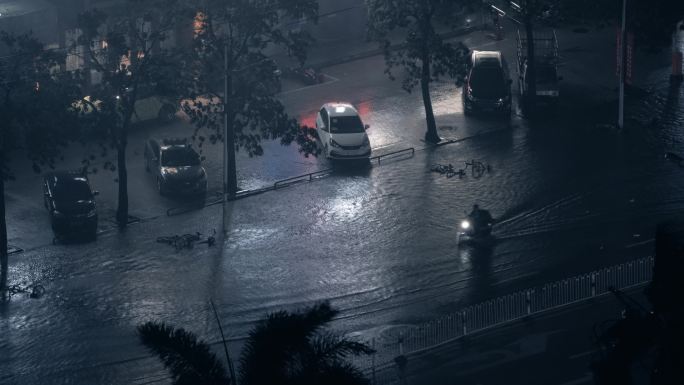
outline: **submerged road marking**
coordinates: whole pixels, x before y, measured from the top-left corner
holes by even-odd
[[[589,355],[590,355],[595,352],[592,350],[588,350],[590,351],[584,351],[586,352],[579,353],[569,356],[569,359],[574,359]]]
[[[497,41],[494,41],[485,43],[477,45],[476,45],[470,48],[480,48],[488,46],[497,44]]]
[[[586,376],[577,379],[566,382],[559,385],[577,385],[585,383],[592,381],[593,377],[591,373],[588,373],[584,375]]]
[[[337,78],[327,74],[323,74],[325,77],[330,79],[330,81],[326,81],[322,83],[311,85],[306,86],[286,91],[280,93],[277,95],[286,95],[297,92],[309,89],[326,85],[334,83],[339,81],[340,79]]]
[[[520,279],[522,278],[526,278],[532,276],[537,275],[541,272],[537,271],[533,271],[528,273],[522,274],[512,277],[502,280],[497,282],[497,284],[501,284],[507,282]]]
[[[629,244],[624,247],[626,248],[630,248],[647,244],[654,242],[654,239],[650,239],[645,241]]]

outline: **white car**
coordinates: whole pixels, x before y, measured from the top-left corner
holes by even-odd
[[[356,109],[351,104],[345,103],[326,103],[320,110],[317,115],[316,122],[316,130],[324,152],[325,156],[332,159],[366,159],[370,157],[371,151],[370,143],[366,130],[369,126],[363,124]]]

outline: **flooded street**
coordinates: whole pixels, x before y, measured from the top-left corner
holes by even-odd
[[[433,148],[420,141],[425,131],[421,95],[401,93],[379,73],[356,69],[351,77],[352,65],[376,68],[383,58],[376,57],[331,68],[328,75],[339,80],[309,92],[282,94],[283,101],[303,122],[311,125],[322,100],[342,98],[355,104],[369,129],[374,155],[414,146],[414,157],[377,162],[371,167],[334,165],[323,159],[305,158],[293,148],[279,149],[279,143],[266,143],[264,158],[239,157],[241,188],[259,188],[284,178],[334,166],[331,176],[227,203],[223,219],[220,205],[172,217],[165,216],[129,227],[125,232],[105,231],[94,244],[38,245],[10,260],[10,277],[15,282],[42,282],[48,293],[36,301],[19,295],[0,307],[0,384],[170,383],[162,365],[143,348],[135,334],[135,326],[149,320],[160,320],[189,329],[216,345],[220,339],[209,301],[213,299],[235,355],[251,326],[270,311],[301,308],[326,299],[342,311],[334,327],[370,338],[383,328],[423,322],[471,304],[528,287],[651,254],[656,223],[684,212],[684,168],[663,157],[667,151],[684,154],[684,88],[669,89],[666,69],[653,73],[643,95],[628,104],[630,128],[623,132],[591,123],[600,112],[567,89],[573,109],[562,109],[532,127],[517,114],[509,121],[462,115],[460,88],[445,82],[433,87],[433,101],[441,136],[462,141]],[[457,225],[476,202],[497,219],[491,246],[458,245]],[[223,220],[227,228],[223,245],[178,251],[155,242],[156,236],[220,228]],[[452,163],[458,169],[474,158],[491,166],[491,171],[478,178],[471,174],[450,178],[429,171],[431,165]],[[220,175],[220,158],[215,154],[207,160],[214,184]]]

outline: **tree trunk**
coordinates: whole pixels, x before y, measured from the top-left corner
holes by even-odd
[[[224,141],[227,158],[224,167],[228,168],[224,171],[227,173],[226,188],[226,192],[230,198],[234,198],[238,190],[237,181],[237,173],[235,149],[234,114],[229,103],[229,99],[232,94],[232,76],[227,74],[225,89],[224,106],[226,113],[224,117],[225,121],[225,136]]]
[[[433,111],[429,87],[430,81],[430,60],[428,56],[424,55],[422,62],[421,89],[426,116],[427,130],[425,136],[425,141],[431,143],[439,143],[441,140],[437,132],[436,124]]]
[[[126,226],[128,222],[128,213],[129,207],[127,187],[126,149],[127,143],[126,129],[122,129],[119,140],[117,144],[117,156],[118,178],[118,205],[116,217],[119,227],[122,228]]]
[[[528,94],[525,102],[527,105],[528,113],[532,116],[534,116],[536,112],[536,98],[537,94],[536,89],[536,67],[534,43],[534,31],[532,15],[532,7],[531,0],[528,0],[528,2],[525,13],[525,25],[527,44],[527,55],[528,59],[527,76],[527,86]]]
[[[7,287],[8,269],[8,246],[6,220],[5,203],[4,181],[1,174],[0,177],[0,299],[4,293],[3,289]]]

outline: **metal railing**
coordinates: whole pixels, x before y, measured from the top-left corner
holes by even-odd
[[[277,189],[280,187],[288,186],[294,184],[307,181],[309,182],[332,174],[334,168],[325,169],[280,180],[274,183],[273,189]],[[411,147],[375,156],[369,158],[369,161],[377,160],[378,164],[380,164],[381,159],[390,159],[399,157],[410,152],[410,156],[414,156],[415,152],[415,148]]]
[[[274,183],[273,189],[278,189],[279,187],[288,186],[297,183],[307,181],[311,181],[331,174],[333,170],[331,167],[327,169],[320,170],[313,172],[309,173],[300,175],[293,177],[280,180]]]
[[[234,200],[239,199],[288,186],[302,182],[309,182],[329,175],[333,173],[333,168],[328,168],[276,181],[273,185],[253,190],[245,190],[237,192],[234,198],[228,198],[228,200]],[[173,216],[185,213],[209,206],[222,203],[224,198],[220,197],[216,199],[203,202],[195,202],[182,206],[169,208],[166,212],[167,216]],[[381,159],[390,159],[399,157],[403,155],[407,155],[414,156],[415,152],[415,148],[411,147],[375,156],[369,158],[369,161],[377,160],[378,164],[380,164]],[[222,195],[219,191],[214,193],[218,196]]]
[[[7,246],[7,253],[8,255],[17,254],[22,252],[25,251],[21,248],[10,244],[10,245]]]
[[[390,158],[390,159],[398,157],[404,154],[408,155],[408,151],[409,152],[411,157],[415,155],[415,149],[412,147],[404,149],[403,149],[383,154],[369,158],[370,161],[377,160],[377,161],[379,165],[381,159]]]
[[[363,369],[369,378],[373,378],[385,368],[394,366],[394,358],[403,355],[412,354],[434,348],[470,334],[556,308],[608,293],[610,288],[623,289],[649,282],[652,277],[655,257],[650,256],[543,285],[539,287],[524,290],[473,305],[417,326],[406,329],[380,341],[376,338],[369,342],[377,351],[370,360],[366,357],[354,363]],[[396,371],[392,370],[390,374],[383,374],[383,380],[373,383],[380,384],[391,383],[397,381]]]

